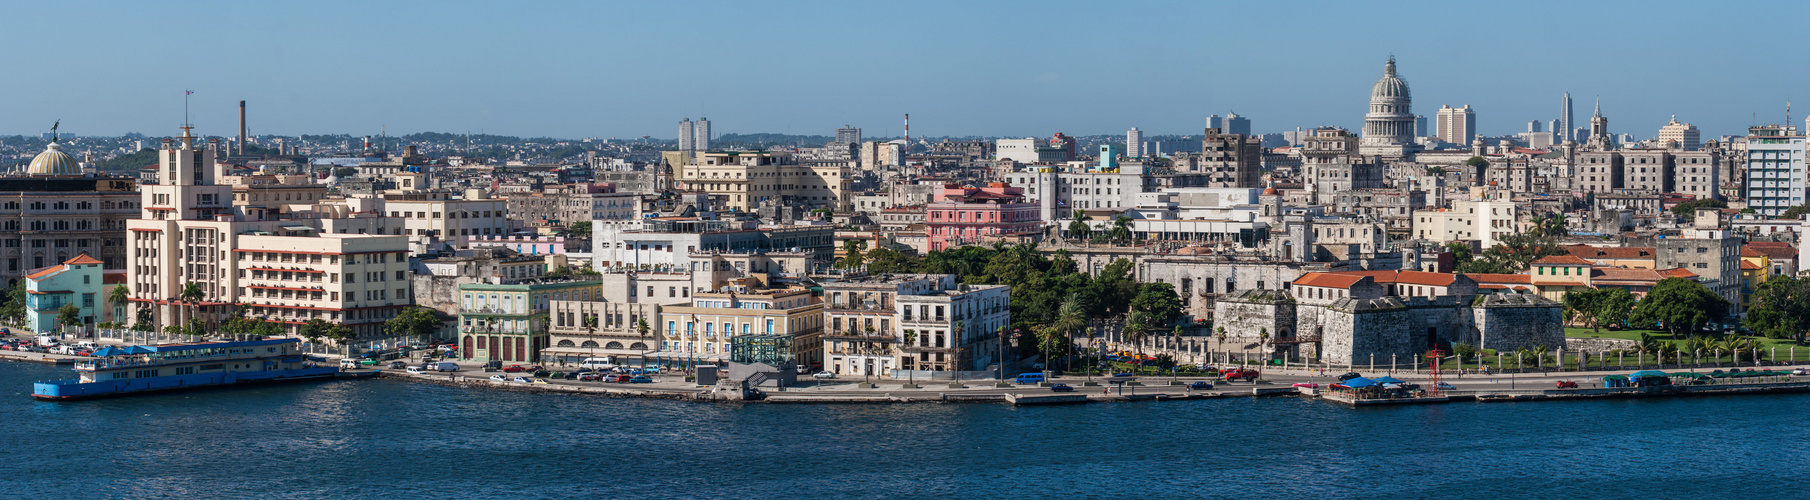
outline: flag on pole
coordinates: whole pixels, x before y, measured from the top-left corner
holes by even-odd
[[[191,90],[185,90],[185,96],[188,95],[192,95],[194,92]]]

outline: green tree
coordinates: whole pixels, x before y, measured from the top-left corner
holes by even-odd
[[[356,168],[348,167],[342,167],[334,170],[332,174],[336,177],[343,179],[349,178],[355,176],[358,172]]]
[[[1657,323],[1675,339],[1696,331],[1711,321],[1719,319],[1726,315],[1728,303],[1698,282],[1682,278],[1667,278],[1657,283],[1633,311],[1630,320],[1638,323],[1651,324]]]
[[[1702,208],[1711,208],[1720,209],[1727,208],[1727,204],[1723,201],[1710,198],[1703,198],[1680,203],[1672,207],[1671,212],[1678,216],[1685,217],[1693,216],[1696,210]]]
[[[1565,236],[1569,234],[1568,230],[1566,226],[1565,218],[1562,214],[1552,213],[1542,215],[1532,218],[1533,225],[1527,234],[1537,237],[1546,238]]]
[[[1450,242],[1443,245],[1443,250],[1452,254],[1454,267],[1461,266],[1473,260],[1472,249],[1470,244],[1463,242]]]
[[[1140,289],[1138,295],[1134,297],[1130,304],[1131,310],[1140,313],[1142,318],[1147,322],[1146,326],[1152,329],[1173,324],[1182,314],[1182,305],[1171,284],[1159,282],[1144,284]]]
[[[1570,319],[1587,323],[1595,332],[1600,332],[1600,323],[1596,321],[1596,312],[1601,300],[1601,289],[1591,289],[1587,288],[1567,291],[1561,299],[1561,304]]]
[[[1748,328],[1769,338],[1793,340],[1802,344],[1806,339],[1806,330],[1810,330],[1810,278],[1800,279],[1787,276],[1779,276],[1762,283],[1750,298],[1744,325]]]
[[[1490,164],[1486,159],[1480,156],[1473,156],[1466,160],[1464,164],[1469,167],[1475,168],[1486,167]]]
[[[541,275],[544,278],[564,278],[572,276],[573,272],[569,267],[561,265],[554,265]]]
[[[0,317],[11,318],[15,319],[24,317],[26,313],[26,304],[27,296],[25,288],[25,280],[18,280],[8,291],[4,305],[0,305]]]
[[[1054,370],[1054,353],[1066,351],[1068,347],[1066,333],[1057,328],[1050,326],[1042,326],[1034,328],[1033,332],[1036,336],[1038,351],[1043,354],[1045,370]]]
[[[200,303],[205,297],[205,293],[200,283],[191,281],[184,284],[178,295],[178,301],[186,305],[189,313],[188,317],[190,321],[196,320],[199,314]]]
[[[1516,274],[1526,270],[1532,262],[1542,257],[1566,254],[1565,250],[1552,238],[1540,237],[1528,234],[1514,234],[1500,238],[1498,244],[1485,251],[1482,255],[1458,266],[1456,271],[1460,273],[1483,273]]]
[[[109,290],[106,296],[106,300],[113,309],[113,319],[115,323],[123,324],[125,320],[125,307],[129,303],[131,296],[130,292],[125,285],[117,285]]]
[[[1613,325],[1618,326],[1629,319],[1639,300],[1636,296],[1624,288],[1608,288],[1600,289],[1593,313],[1593,325]]]
[[[58,309],[56,318],[58,322],[59,329],[63,327],[76,326],[80,325],[80,317],[81,309],[73,304],[65,304]]]
[[[329,337],[333,324],[323,319],[315,318],[307,321],[298,328],[298,335],[312,343],[317,343],[324,339]]]
[[[592,235],[592,221],[575,221],[567,225],[567,236],[573,238],[584,238],[589,239]]]
[[[846,241],[844,246],[845,252],[845,257],[836,263],[837,267],[848,269],[860,268],[864,260],[863,250],[866,246],[866,241],[859,239],[851,239]]]
[[[1781,214],[1777,219],[1801,219],[1803,215],[1810,214],[1810,204],[1804,204],[1791,207]],[[1750,213],[1751,208],[1743,211],[1743,213]]]
[[[433,310],[422,307],[410,307],[402,310],[395,316],[385,321],[384,330],[390,335],[400,337],[408,337],[427,338],[435,334],[444,323]]]
[[[1132,219],[1128,216],[1121,215],[1114,218],[1112,226],[1108,234],[1109,238],[1121,244],[1128,244],[1133,238],[1133,233],[1131,230],[1131,225]]]

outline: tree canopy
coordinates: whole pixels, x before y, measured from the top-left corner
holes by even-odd
[[[1718,209],[1727,208],[1727,204],[1723,201],[1709,198],[1705,198],[1682,202],[1672,207],[1671,212],[1678,216],[1692,216],[1698,208],[1714,208]]]
[[[1457,266],[1456,273],[1488,273],[1511,274],[1519,273],[1528,269],[1530,263],[1543,257],[1566,254],[1565,250],[1557,244],[1556,239],[1525,234],[1514,234],[1500,238],[1499,243],[1485,251],[1479,256]]]
[[[1682,278],[1668,278],[1658,282],[1638,304],[1630,318],[1633,322],[1647,324],[1658,324],[1675,338],[1695,332],[1710,322],[1726,316],[1729,303],[1695,281]]]
[[[1770,338],[1795,340],[1800,343],[1805,342],[1806,330],[1810,330],[1810,278],[1799,279],[1788,276],[1779,276],[1762,283],[1751,297],[1744,321],[1745,327]]]

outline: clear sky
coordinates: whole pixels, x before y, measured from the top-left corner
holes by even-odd
[[[454,132],[563,137],[675,137],[679,118],[708,116],[716,133],[763,132],[830,135],[843,123],[862,127],[869,136],[898,135],[903,113],[913,114],[914,136],[1120,133],[1133,125],[1151,134],[1198,134],[1206,116],[1235,110],[1262,133],[1323,125],[1360,129],[1369,89],[1392,52],[1413,92],[1415,113],[1431,117],[1440,104],[1473,105],[1482,134],[1521,132],[1529,120],[1557,118],[1561,92],[1572,91],[1577,122],[1584,124],[1598,95],[1613,132],[1651,138],[1672,114],[1701,128],[1705,138],[1742,133],[1754,121],[1781,122],[1786,99],[1801,99],[1795,125],[1810,115],[1810,72],[1800,34],[1810,3],[1534,2],[931,2],[743,2],[685,1],[485,2],[371,1],[10,2],[0,23],[8,70],[0,85],[0,134],[37,134],[60,118],[66,131],[81,135],[172,134],[181,120],[183,89],[193,89],[193,120],[202,134],[235,134],[237,100],[248,99],[253,134]]]

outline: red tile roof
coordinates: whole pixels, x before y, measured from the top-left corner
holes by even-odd
[[[64,266],[58,265],[60,266],[54,266],[38,272],[26,275],[25,278],[30,279],[37,279],[55,274],[65,270]]]
[[[1751,256],[1747,253],[1751,250],[1757,254],[1752,256],[1763,255],[1772,259],[1795,259],[1798,254],[1798,250],[1788,243],[1778,242],[1752,242],[1744,245],[1742,256]]]
[[[1668,269],[1655,270],[1666,277],[1695,278],[1699,276],[1695,273],[1682,268],[1672,268]]]
[[[1295,281],[1293,285],[1347,289],[1354,284],[1362,280],[1363,276],[1355,276],[1326,273],[1306,273]]]
[[[1533,264],[1556,265],[1577,265],[1588,266],[1593,263],[1573,255],[1560,255],[1558,256],[1550,256],[1544,257],[1533,262]]]
[[[1742,260],[1740,264],[1740,270],[1759,270],[1764,268],[1759,265],[1750,261]]]
[[[69,265],[104,265],[104,262],[94,258],[85,253],[81,253],[76,257],[62,263],[64,264]]]
[[[1350,276],[1367,276],[1372,278],[1374,282],[1381,284],[1388,283],[1409,284],[1435,286],[1450,286],[1455,280],[1458,275],[1446,273],[1434,273],[1418,271],[1352,271],[1348,272],[1336,272],[1327,274],[1338,274]]]

